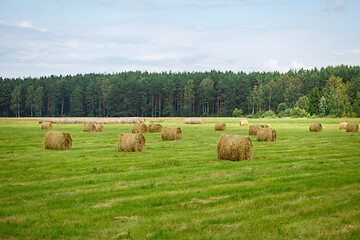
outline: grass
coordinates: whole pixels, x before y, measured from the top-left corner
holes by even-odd
[[[82,132],[82,124],[53,124],[53,131],[69,131],[73,139],[73,149],[69,151],[43,150],[43,141],[46,130],[42,130],[37,122],[0,121],[0,239],[223,239],[360,239],[360,135],[338,130],[338,123],[344,121],[360,123],[358,119],[249,119],[250,124],[268,124],[277,130],[278,142],[257,142],[255,136],[251,137],[254,145],[253,160],[240,162],[220,161],[216,160],[216,143],[222,132],[213,131],[214,122],[227,122],[227,134],[247,135],[248,127],[239,127],[239,119],[229,118],[220,119],[209,118],[201,125],[185,125],[181,119],[163,119],[162,126],[181,126],[183,140],[174,142],[162,141],[160,133],[146,134],[146,152],[126,153],[117,151],[117,138],[121,132],[131,132],[131,125],[104,124],[104,132]],[[308,132],[310,122],[322,122],[324,131],[318,133]]]

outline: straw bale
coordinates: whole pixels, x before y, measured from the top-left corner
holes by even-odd
[[[203,119],[196,119],[188,118],[190,119],[185,119],[185,124],[202,124],[203,123]]]
[[[232,135],[222,134],[218,141],[217,146],[217,159],[219,160],[221,159],[235,161],[250,160],[252,159],[253,147],[251,139],[249,136]]]
[[[226,129],[226,124],[224,123],[215,123],[214,128],[215,131],[225,131]]]
[[[148,132],[150,133],[161,132],[162,130],[162,126],[159,124],[149,124],[148,128]]]
[[[42,122],[41,125],[41,129],[51,129],[52,127],[52,123],[50,122]]]
[[[102,124],[95,124],[95,126],[96,130],[94,131],[99,132],[103,132],[104,130],[104,128]]]
[[[148,128],[146,124],[137,123],[133,125],[132,128],[132,133],[146,133],[148,132]]]
[[[257,131],[257,141],[260,141],[273,142],[277,140],[277,135],[275,130],[271,128],[262,128]]]
[[[347,126],[348,123],[346,122],[341,122],[338,127],[339,127],[340,130],[346,130]]]
[[[248,126],[248,121],[246,120],[240,120],[240,126]]]
[[[180,127],[163,127],[161,132],[162,136],[162,140],[168,140],[172,141],[177,140],[181,140],[182,136],[182,131]]]
[[[72,147],[72,140],[71,136],[69,132],[53,132],[51,131],[46,134],[44,142],[44,149],[61,150],[70,150]]]
[[[322,130],[322,125],[319,123],[311,123],[309,127],[309,131],[312,132],[321,132]]]
[[[93,124],[85,124],[83,128],[83,131],[86,132],[95,132],[96,130],[96,126]]]
[[[263,125],[250,125],[249,127],[248,134],[251,135],[257,135],[258,130],[259,130],[263,128],[267,128],[270,126],[266,125],[262,124]]]
[[[346,132],[357,132],[359,131],[359,127],[358,124],[354,123],[348,123],[346,128]]]
[[[140,152],[145,151],[146,145],[145,137],[140,133],[121,133],[118,140],[118,151],[123,152]]]

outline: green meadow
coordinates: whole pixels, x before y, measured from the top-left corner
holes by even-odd
[[[146,151],[129,153],[116,151],[118,136],[124,132],[131,132],[131,124],[104,124],[104,132],[82,132],[83,124],[53,124],[53,131],[70,131],[73,141],[73,149],[68,151],[44,150],[43,143],[47,130],[42,130],[41,125],[34,121],[19,122],[2,119],[0,123],[0,239],[360,239],[360,132],[350,133],[338,129],[338,124],[343,121],[360,123],[359,119],[249,119],[249,124],[268,124],[277,131],[278,142],[256,142],[256,136],[251,136],[253,145],[253,160],[236,162],[216,160],[216,144],[221,134],[248,135],[248,127],[240,127],[238,118],[205,118],[202,125],[185,125],[183,119],[164,119],[160,121],[163,126],[177,126],[182,128],[182,141],[161,141],[161,133],[146,133]],[[322,133],[308,132],[310,122],[320,122],[323,126]],[[223,132],[213,131],[215,122],[226,122],[227,130]]]

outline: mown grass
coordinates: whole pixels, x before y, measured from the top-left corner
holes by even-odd
[[[131,125],[104,124],[105,131],[100,133],[82,132],[83,124],[53,125],[53,131],[70,131],[73,139],[73,149],[69,151],[43,150],[43,143],[45,132],[37,122],[22,122],[0,121],[0,239],[223,239],[360,239],[360,134],[337,130],[340,120],[360,123],[358,119],[249,119],[250,124],[262,123],[269,124],[277,130],[278,142],[257,142],[256,137],[252,136],[254,148],[253,160],[240,162],[220,161],[216,160],[216,143],[222,132],[213,131],[214,122],[227,122],[227,134],[247,135],[248,128],[239,126],[239,119],[227,118],[222,119],[206,119],[202,125],[185,125],[182,120],[165,119],[162,126],[181,126],[184,140],[174,142],[162,141],[160,133],[146,134],[146,152],[126,153],[117,151],[117,138],[121,132],[131,132]],[[308,132],[309,122],[322,122],[324,131],[318,133]]]

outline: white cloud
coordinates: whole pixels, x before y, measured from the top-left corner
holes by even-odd
[[[25,21],[25,20],[14,23],[7,23],[6,21],[0,20],[0,25],[12,26],[16,26],[17,27],[31,29],[43,32],[47,32],[48,30],[47,28],[35,26],[29,21]]]
[[[334,11],[338,10],[342,10],[346,8],[347,2],[346,0],[327,0],[326,6],[326,10],[334,10]]]
[[[307,67],[304,63],[300,62],[298,62],[295,60],[293,61],[292,61],[291,65],[291,69],[297,70],[302,69],[311,69],[311,67]]]
[[[345,50],[345,52],[350,53],[356,55],[360,55],[360,49],[351,49],[349,50]]]

